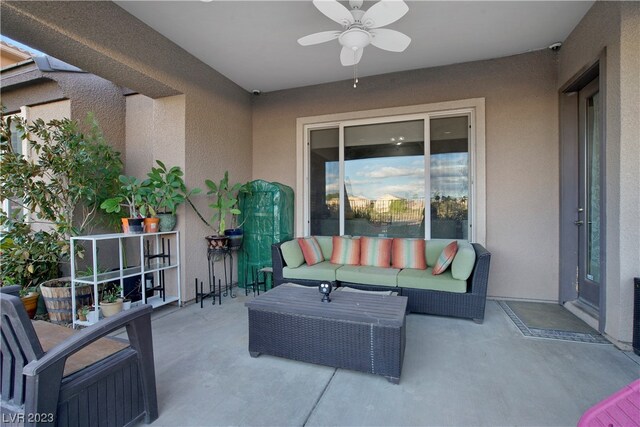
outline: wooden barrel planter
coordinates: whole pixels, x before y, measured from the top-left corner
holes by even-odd
[[[67,324],[72,322],[75,314],[72,309],[72,301],[70,277],[66,277],[52,280],[42,283],[40,287],[42,296],[49,314],[49,318],[52,323],[61,324]],[[92,287],[88,285],[75,286],[76,307],[88,306],[92,305]]]

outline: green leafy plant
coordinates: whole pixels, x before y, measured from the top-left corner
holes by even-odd
[[[80,314],[86,319],[87,316],[91,310],[91,307],[89,306],[82,306],[78,311],[79,315]]]
[[[122,207],[126,207],[129,212],[129,218],[145,217],[148,213],[155,216],[155,210],[150,201],[149,197],[153,191],[152,189],[150,179],[142,180],[132,176],[120,175],[118,178],[121,184],[119,193],[115,196],[104,201],[100,206],[103,209],[108,213],[119,213]]]
[[[188,191],[183,178],[184,174],[181,168],[177,166],[167,168],[163,162],[156,160],[157,167],[153,167],[148,176],[152,190],[148,197],[150,208],[157,213],[166,213],[175,214],[177,207],[183,203],[191,196],[200,193],[202,189],[196,188]]]
[[[38,119],[29,124],[20,117],[6,115],[3,109],[0,130],[0,198],[2,202],[8,200],[10,207],[8,212],[0,211],[0,225],[3,230],[0,248],[0,277],[4,281],[12,281],[28,288],[59,275],[60,263],[68,261],[71,236],[88,233],[96,226],[104,222],[105,217],[99,214],[99,205],[118,188],[118,176],[122,170],[120,155],[107,144],[97,122],[91,114],[87,118],[88,130],[84,134],[77,122],[69,119],[53,120],[48,122]],[[16,148],[24,143],[28,146],[28,155],[23,155]]]
[[[209,190],[206,195],[213,195],[216,201],[208,205],[213,209],[213,214],[211,221],[218,224],[217,229],[219,235],[223,235],[226,228],[226,220],[228,216],[234,217],[241,214],[238,204],[238,194],[241,192],[248,192],[248,185],[237,183],[230,186],[229,183],[228,171],[225,171],[224,177],[217,184],[210,180],[206,180],[205,183]]]
[[[114,303],[118,301],[121,297],[122,287],[118,286],[110,286],[103,291],[102,302],[110,303]]]

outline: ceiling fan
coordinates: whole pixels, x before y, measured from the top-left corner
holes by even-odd
[[[364,0],[349,0],[350,10],[335,0],[313,0],[313,3],[319,11],[334,21],[342,25],[344,29],[340,31],[327,31],[311,34],[298,39],[298,43],[303,46],[313,45],[337,39],[343,47],[340,55],[341,65],[350,66],[357,64],[362,57],[364,47],[370,44],[384,50],[395,52],[402,52],[407,48],[411,41],[410,37],[398,31],[380,28],[396,21],[407,13],[409,7],[401,0],[381,0],[369,8],[366,12],[360,9]]]

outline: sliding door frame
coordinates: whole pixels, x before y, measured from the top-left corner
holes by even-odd
[[[296,236],[303,236],[309,233],[310,217],[309,195],[310,183],[309,174],[310,132],[316,129],[339,128],[339,140],[340,222],[340,234],[344,233],[344,159],[344,127],[416,120],[424,120],[425,150],[425,202],[430,201],[430,172],[429,168],[430,154],[430,119],[437,118],[467,116],[470,129],[468,133],[469,161],[469,199],[471,206],[468,214],[470,227],[469,233],[470,241],[486,244],[486,171],[485,138],[485,98],[475,98],[466,100],[364,111],[297,118],[297,169]],[[430,222],[430,209],[425,209],[425,224]],[[426,238],[430,238],[430,227],[425,227]]]

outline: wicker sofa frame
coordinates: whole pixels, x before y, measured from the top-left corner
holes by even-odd
[[[387,287],[355,283],[336,281],[335,286],[347,286],[359,289],[370,290],[379,290],[383,288],[395,291],[400,295],[408,297],[408,311],[414,313],[439,315],[473,319],[477,323],[482,323],[484,319],[491,253],[478,243],[471,243],[476,253],[476,261],[472,272],[467,282],[467,293],[460,293],[401,287]],[[286,266],[280,247],[283,242],[272,245],[273,278],[274,287],[287,282],[292,282],[308,286],[316,286],[322,281],[316,280],[287,279],[283,277],[283,267]]]

